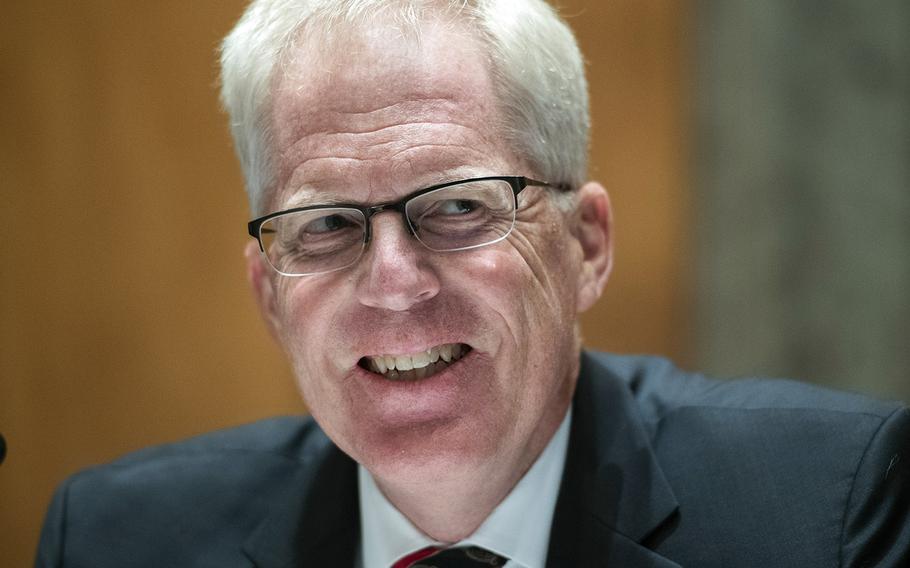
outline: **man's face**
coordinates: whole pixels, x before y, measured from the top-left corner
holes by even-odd
[[[366,252],[354,266],[328,274],[296,278],[279,276],[258,257],[258,249],[248,248],[251,278],[267,318],[293,364],[301,392],[316,420],[339,446],[379,478],[430,480],[439,475],[469,475],[492,471],[524,472],[558,426],[571,399],[578,364],[574,328],[584,250],[545,189],[530,187],[520,195],[515,229],[506,240],[478,249],[455,252],[431,252],[408,234],[397,212],[382,212],[373,218],[373,236]],[[303,47],[295,51],[275,89],[273,116],[276,135],[278,185],[268,204],[271,211],[298,205],[339,202],[372,204],[393,201],[410,192],[443,181],[486,175],[535,175],[497,135],[498,116],[484,59],[474,42],[457,32],[430,27],[422,33],[420,44],[389,32],[366,32],[339,54],[315,56]],[[441,348],[465,355],[420,380],[402,381],[368,370],[371,356],[409,356]]]

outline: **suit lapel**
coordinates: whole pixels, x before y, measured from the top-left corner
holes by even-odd
[[[584,353],[573,405],[573,413],[568,454],[553,522],[547,566],[553,568],[609,566],[670,568],[679,565],[649,549],[648,543],[659,540],[663,531],[672,527],[678,504],[652,451],[647,430],[641,420],[635,403],[625,383],[588,355]]]
[[[274,503],[268,515],[256,528],[244,544],[244,551],[257,568],[282,568],[316,566],[352,567],[359,540],[359,508],[355,463],[338,449],[320,431],[318,435],[324,438],[316,450],[308,449],[307,460],[289,486],[281,501]]]

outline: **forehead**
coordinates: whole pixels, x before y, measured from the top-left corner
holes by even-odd
[[[309,194],[321,202],[346,187],[339,199],[369,200],[369,195],[393,187],[400,193],[443,180],[449,170],[462,173],[492,173],[510,161],[498,143],[498,117],[485,55],[479,43],[463,30],[439,22],[424,25],[419,36],[380,26],[344,34],[329,43],[303,36],[289,52],[281,77],[275,85],[272,114],[277,182],[273,202],[307,201]],[[365,195],[351,195],[353,181]]]

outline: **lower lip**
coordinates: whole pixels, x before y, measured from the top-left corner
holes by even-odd
[[[458,408],[464,398],[459,395],[469,381],[468,369],[479,355],[472,350],[436,374],[419,380],[407,381],[389,379],[380,374],[371,372],[357,365],[355,369],[355,376],[364,392],[365,400],[370,410],[390,418],[395,417],[403,419],[428,418],[437,418]]]

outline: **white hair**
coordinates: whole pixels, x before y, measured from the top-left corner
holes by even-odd
[[[433,18],[445,17],[461,25],[480,41],[489,57],[488,65],[503,124],[500,134],[513,151],[548,182],[579,187],[586,179],[589,122],[588,99],[583,60],[571,30],[544,0],[253,0],[221,46],[221,100],[227,111],[253,215],[262,213],[275,180],[271,159],[272,132],[271,115],[271,92],[282,59],[304,27],[327,36],[388,22],[419,35],[421,25]],[[560,200],[564,206],[571,202],[571,195]]]

